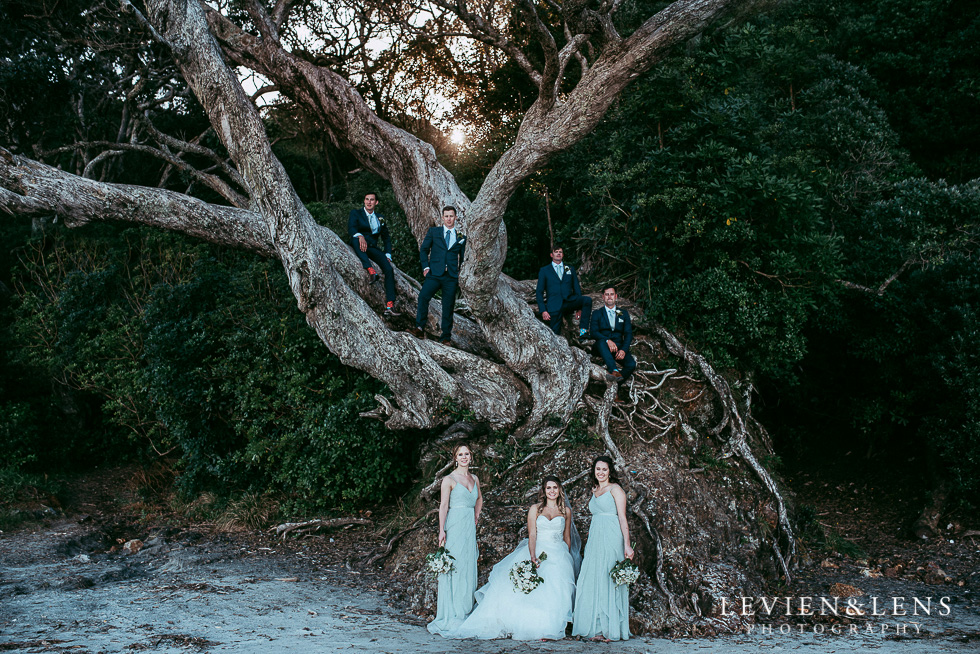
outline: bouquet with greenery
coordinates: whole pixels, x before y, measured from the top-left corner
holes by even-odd
[[[435,552],[431,553],[426,556],[426,565],[429,572],[435,575],[446,574],[452,572],[455,568],[455,557],[452,556],[447,548],[443,546],[438,548]]]
[[[625,584],[631,584],[637,581],[639,574],[639,568],[631,560],[625,559],[616,563],[611,570],[610,575],[617,586]]]
[[[532,592],[532,591],[545,580],[538,573],[538,565],[529,560],[525,560],[517,563],[510,570],[509,575],[515,589],[525,594]],[[542,551],[538,558],[539,562],[546,560],[548,555]]]

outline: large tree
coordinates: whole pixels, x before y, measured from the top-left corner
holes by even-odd
[[[388,428],[433,427],[436,410],[448,397],[494,427],[517,429],[527,436],[548,437],[550,415],[568,419],[594,369],[584,354],[550,332],[534,315],[518,285],[501,274],[507,250],[507,231],[502,219],[509,198],[527,177],[590,132],[628,82],[655,64],[670,48],[749,3],[730,0],[684,0],[662,9],[624,38],[612,21],[619,2],[550,4],[516,3],[534,37],[523,44],[511,37],[496,5],[433,2],[430,6],[400,8],[406,24],[427,11],[453,35],[462,34],[510,55],[537,87],[537,98],[523,119],[513,145],[495,163],[472,202],[458,187],[452,175],[437,161],[433,146],[379,118],[347,78],[284,47],[281,36],[299,2],[280,0],[271,9],[257,0],[243,2],[251,32],[224,13],[196,0],[145,2],[146,33],[166,48],[203,107],[247,194],[243,197],[230,188],[223,195],[237,207],[220,206],[158,189],[97,183],[20,157],[3,156],[1,199],[7,212],[25,215],[59,213],[70,226],[97,220],[122,220],[160,226],[220,243],[256,250],[281,260],[300,310],[330,350],[344,362],[386,382],[394,398],[384,406]],[[459,284],[473,320],[462,319],[458,347],[447,347],[387,329],[376,309],[380,296],[373,294],[347,243],[316,224],[299,198],[273,151],[260,114],[229,62],[257,71],[318,121],[334,141],[391,184],[415,236],[419,241],[447,203],[459,207],[469,245]],[[411,311],[416,295],[410,282],[402,276],[399,285],[401,308]],[[145,13],[125,0],[120,7],[142,18]],[[568,65],[576,65],[573,83]]]
[[[204,111],[230,166],[194,139],[175,139],[146,124],[158,145],[124,142],[104,144],[105,154],[132,150],[157,156],[191,176],[227,202],[221,205],[158,187],[114,184],[92,179],[99,167],[89,160],[77,175],[0,148],[0,205],[9,215],[60,217],[69,227],[110,220],[157,226],[221,244],[252,250],[281,262],[298,307],[324,344],[344,363],[385,382],[391,398],[379,397],[378,413],[389,429],[434,428],[445,425],[447,399],[470,420],[512,433],[517,440],[544,441],[564,430],[591,380],[603,381],[604,373],[583,350],[556,336],[534,316],[524,285],[502,274],[509,238],[503,218],[510,197],[529,176],[590,133],[629,82],[709,26],[755,7],[753,0],[679,0],[634,23],[628,35],[616,19],[621,0],[504,3],[437,0],[342,7],[312,0],[244,0],[216,8],[198,0],[119,0],[140,40],[138,62],[155,55],[159,70],[174,65]],[[369,284],[348,243],[313,220],[273,151],[256,99],[243,89],[242,70],[257,73],[363,165],[389,182],[413,234],[419,241],[447,203],[458,207],[468,243],[459,285],[469,314],[459,316],[452,348],[390,329],[379,314],[383,296]],[[340,23],[371,19],[406,38],[437,43],[468,41],[521,69],[536,91],[511,144],[490,169],[474,199],[469,198],[438,159],[433,146],[378,115],[388,113],[366,57],[363,29],[333,57],[328,48],[340,41],[328,32],[299,27],[291,20],[333,13]],[[786,576],[794,548],[786,510],[775,484],[749,448],[745,402],[708,363],[661,327],[653,328],[669,352],[701,373],[715,392],[718,417],[708,432],[729,434],[724,454],[744,460],[772,501],[772,552]],[[418,283],[399,271],[398,304],[403,311],[415,311]],[[601,402],[592,402],[609,449],[622,460],[606,429],[614,389],[610,387]],[[645,526],[657,545],[657,578],[664,593],[660,539],[647,521]],[[159,107],[175,94],[163,90],[138,106]],[[215,160],[207,172],[185,162],[190,155]],[[678,520],[688,532],[715,518],[702,515],[690,521]],[[307,32],[323,46],[317,53],[299,46]],[[137,97],[141,74],[136,68],[127,78]],[[644,489],[633,508],[643,518]],[[435,323],[441,307],[433,302],[429,320]],[[374,105],[356,90],[360,83]]]

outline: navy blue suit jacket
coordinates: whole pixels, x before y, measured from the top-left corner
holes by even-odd
[[[540,268],[536,291],[536,296],[539,312],[543,314],[546,310],[550,314],[560,311],[564,300],[582,295],[577,275],[573,268],[564,264],[565,271],[560,281],[552,263]]]
[[[377,234],[372,234],[371,225],[366,213],[363,208],[352,210],[349,215],[348,224],[348,229],[349,239],[353,241],[354,235],[359,233],[366,239],[368,246],[377,247],[389,255],[392,254],[390,233],[382,215],[376,211],[375,214],[379,221],[380,225],[379,230]],[[379,240],[383,240],[384,244],[383,248],[377,244]]]
[[[618,314],[614,325],[610,325],[605,305],[601,305],[598,309],[594,309],[591,318],[590,332],[596,339],[611,340],[621,349],[628,352],[633,337],[629,313],[624,309],[617,307]]]
[[[456,235],[457,239],[453,246],[447,250],[443,226],[429,228],[420,248],[420,260],[423,271],[429,267],[430,273],[439,276],[446,274],[454,278],[458,277],[460,268],[463,261],[466,237],[457,230]]]

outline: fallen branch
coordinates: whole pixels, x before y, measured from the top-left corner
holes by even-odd
[[[281,524],[274,528],[277,536],[282,536],[284,541],[286,536],[293,531],[314,532],[322,528],[333,528],[355,524],[362,525],[368,525],[373,524],[373,521],[363,518],[337,518],[333,519],[315,519],[302,522],[288,523]]]

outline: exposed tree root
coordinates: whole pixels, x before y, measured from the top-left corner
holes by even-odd
[[[426,443],[419,460],[419,468],[423,469],[434,460],[445,455],[445,450],[446,446],[473,436],[476,431],[476,426],[471,423],[460,421],[449,426],[438,438]]]
[[[430,516],[438,512],[438,507],[430,510],[412,523],[412,525],[396,534],[391,538],[383,549],[372,555],[363,562],[365,566],[373,565],[390,554],[396,543],[406,535],[422,527]]]
[[[450,461],[436,472],[434,480],[420,492],[420,496],[423,501],[427,502],[431,500],[434,494],[440,487],[443,477],[453,469],[454,463]]]
[[[720,399],[723,417],[719,424],[708,432],[717,437],[726,427],[730,427],[730,436],[722,448],[723,457],[738,456],[745,461],[773,496],[777,507],[778,530],[773,545],[774,553],[788,583],[792,579],[789,569],[796,552],[796,543],[785,502],[776,483],[766,469],[757,461],[748,443],[749,433],[730,386],[724,378],[716,372],[703,356],[685,346],[671,333],[660,325],[655,325],[655,330],[661,337],[669,351],[691,365],[696,366],[705,377]],[[785,553],[779,541],[780,532],[785,543]]]
[[[684,620],[684,613],[677,605],[674,594],[667,587],[663,571],[664,551],[662,541],[658,531],[652,526],[648,515],[643,508],[643,504],[646,499],[648,490],[641,484],[635,483],[631,485],[637,494],[635,501],[629,505],[630,511],[640,519],[645,529],[655,546],[656,555],[654,577],[658,587],[667,599],[669,609],[671,614]],[[697,603],[693,604],[697,611]]]

